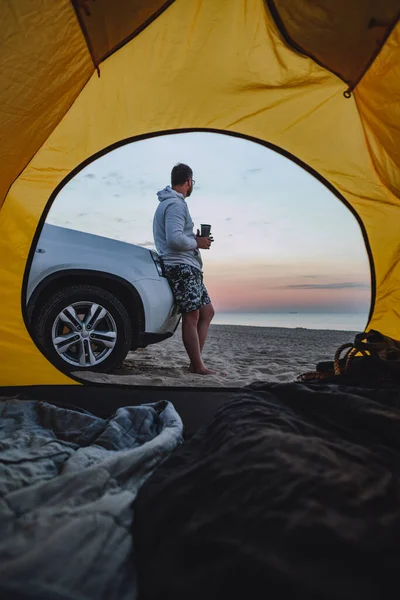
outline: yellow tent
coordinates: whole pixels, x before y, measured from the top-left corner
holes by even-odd
[[[0,0],[0,127],[1,137],[0,204],[0,386],[76,383],[58,371],[41,354],[26,328],[23,309],[26,279],[35,241],[58,189],[85,164],[125,141],[166,132],[205,130],[241,136],[275,147],[307,168],[333,190],[358,218],[370,257],[373,295],[369,326],[400,339],[400,241],[400,47],[399,0],[221,0],[42,0]]]

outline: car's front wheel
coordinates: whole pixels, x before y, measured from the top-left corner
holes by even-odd
[[[33,324],[36,340],[51,362],[62,370],[75,371],[82,371],[86,370],[107,372],[122,363],[132,345],[132,324],[126,309],[119,299],[109,292],[95,285],[77,285],[63,288],[50,296],[36,312]]]

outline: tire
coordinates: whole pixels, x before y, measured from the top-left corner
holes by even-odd
[[[126,309],[119,299],[109,292],[95,285],[77,285],[62,288],[45,300],[35,313],[32,323],[35,339],[45,355],[60,370],[70,372],[88,371],[107,372],[112,370],[122,363],[131,347],[133,335],[131,321]]]

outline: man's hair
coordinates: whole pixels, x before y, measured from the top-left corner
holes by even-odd
[[[189,179],[193,177],[193,172],[191,168],[187,165],[182,163],[178,163],[178,164],[174,166],[171,172],[171,186],[181,185],[185,183]]]

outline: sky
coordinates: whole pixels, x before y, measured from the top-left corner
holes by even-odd
[[[194,172],[195,185],[193,193],[187,201],[195,226],[210,222],[215,241],[210,251],[203,251],[204,279],[216,309],[221,312],[266,313],[296,312],[307,313],[368,313],[370,302],[370,272],[368,258],[359,226],[351,212],[322,183],[287,158],[257,143],[221,134],[197,132],[156,137],[128,144],[100,157],[76,175],[59,193],[48,215],[47,222],[153,248],[152,219],[158,202],[156,192],[170,183],[170,170],[178,162],[189,164]]]

